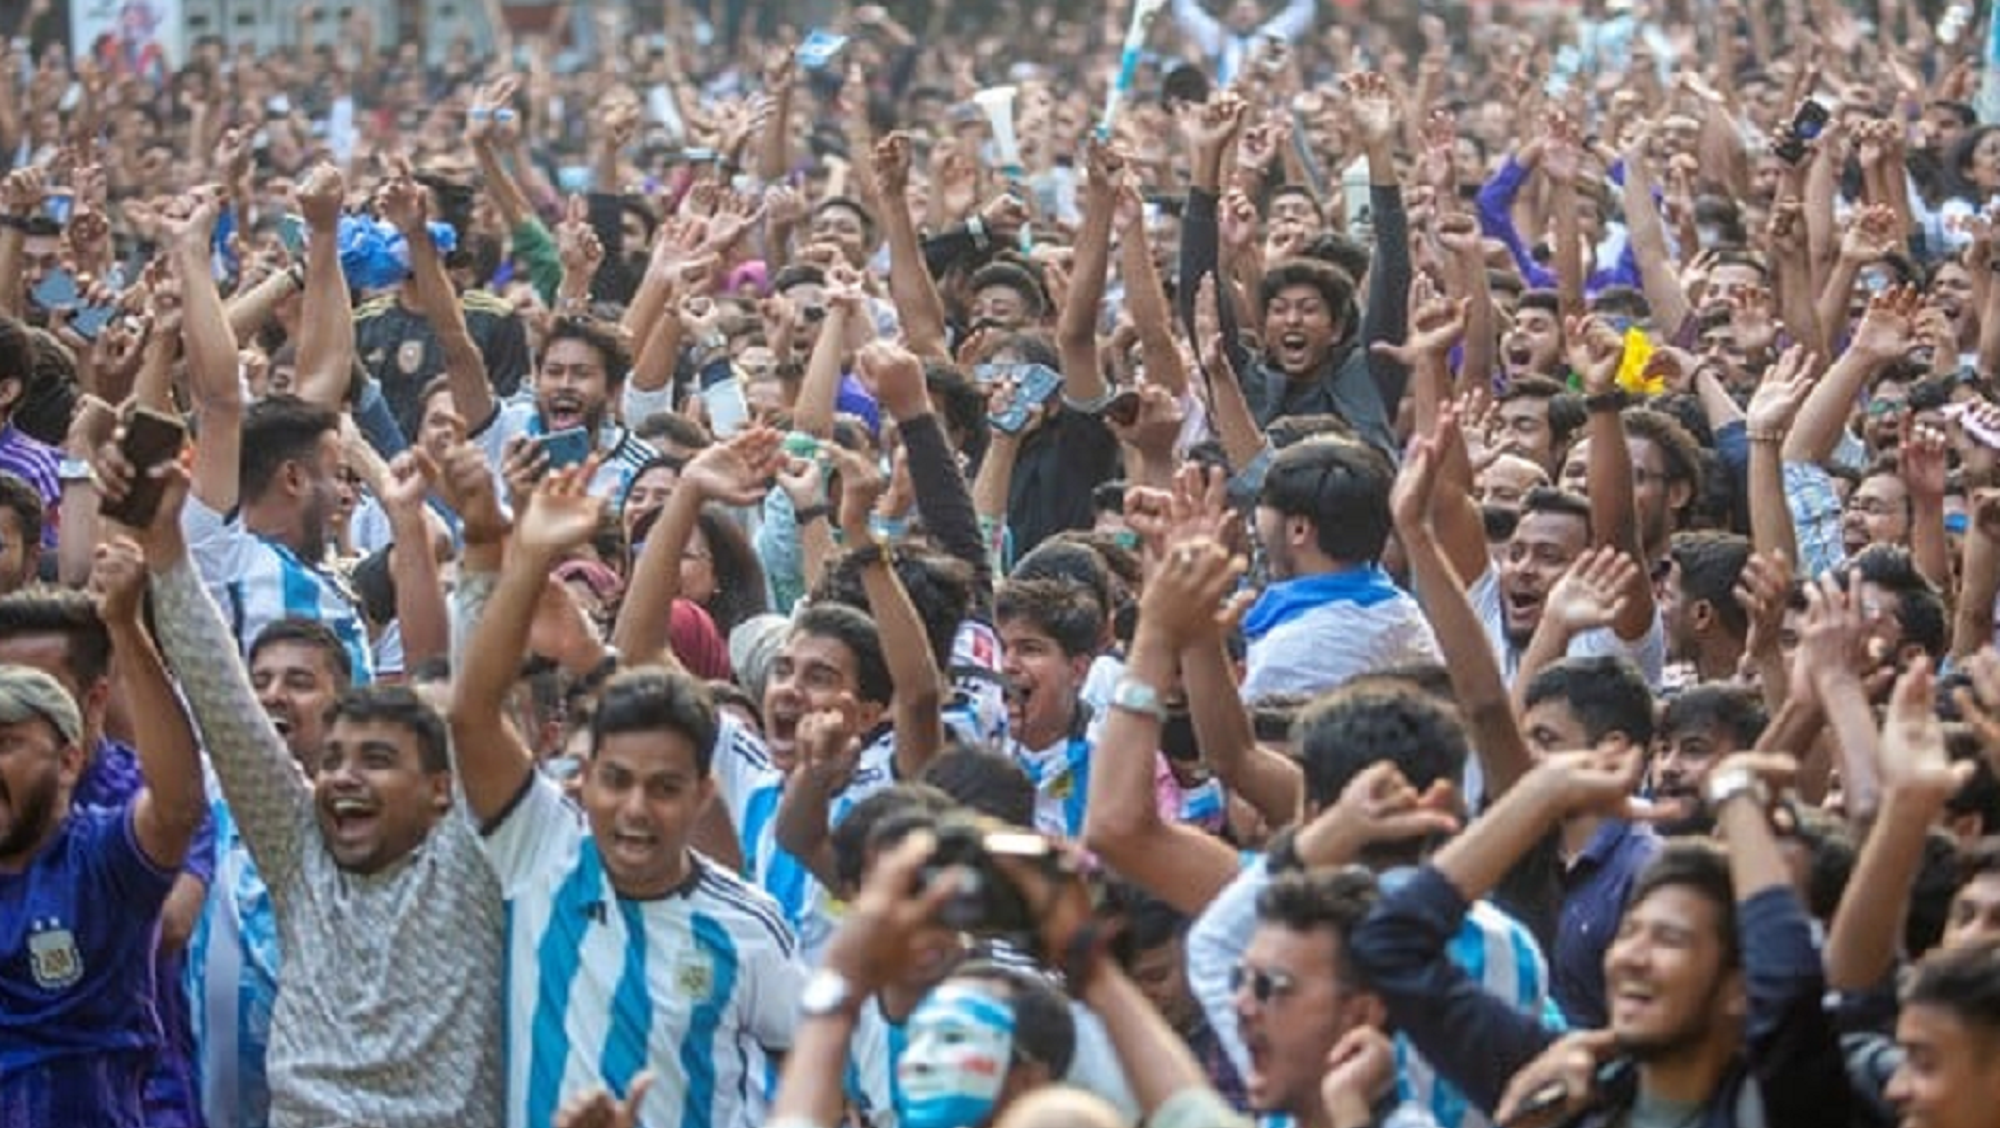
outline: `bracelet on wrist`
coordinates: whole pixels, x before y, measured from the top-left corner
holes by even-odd
[[[10,214],[0,214],[0,228],[11,229],[26,232],[30,226],[30,222],[27,217]]]
[[[1746,430],[1746,437],[1751,444],[1780,445],[1784,442],[1785,435],[1781,430]]]
[[[1610,412],[1614,413],[1622,411],[1628,404],[1629,398],[1623,390],[1615,388],[1604,392],[1590,394],[1584,397],[1584,405],[1587,412],[1591,413]]]
[[[828,518],[832,512],[830,504],[823,502],[794,509],[794,516],[795,524],[802,527],[812,522]]]

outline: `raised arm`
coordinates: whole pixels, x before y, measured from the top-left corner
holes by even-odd
[[[355,335],[350,293],[338,256],[338,227],[345,195],[345,180],[331,164],[316,166],[297,191],[297,202],[309,230],[297,359],[299,395],[308,401],[337,408],[346,402],[355,359]]]
[[[241,417],[245,406],[235,343],[210,264],[210,241],[217,215],[217,201],[204,195],[184,219],[166,221],[172,266],[181,290],[181,340],[190,391],[199,420],[200,439],[195,449],[194,496],[215,512],[228,512],[237,507]]]
[[[614,627],[613,642],[619,652],[636,662],[649,662],[668,648],[671,604],[679,593],[679,566],[702,506],[711,501],[737,506],[756,504],[764,497],[770,480],[784,464],[780,434],[766,427],[748,427],[726,441],[704,448],[685,468],[632,569],[629,587]]]
[[[1923,860],[1928,833],[1972,772],[1970,762],[1955,764],[1947,756],[1943,728],[1935,713],[1935,683],[1927,659],[1919,658],[1897,681],[1882,728],[1879,754],[1885,794],[1881,811],[1860,852],[1828,933],[1825,958],[1829,988],[1843,992],[1864,992],[1881,986],[1894,969],[1909,905]]]
[[[588,494],[593,464],[555,471],[536,487],[515,523],[512,549],[463,655],[448,712],[460,785],[471,813],[483,826],[495,825],[522,793],[534,769],[534,756],[507,718],[506,700],[524,660],[537,605],[561,556],[591,538],[598,529],[605,502]],[[482,538],[499,526],[490,517],[477,521]]]
[[[1913,318],[1923,298],[1908,288],[1886,292],[1873,298],[1845,350],[1806,398],[1783,445],[1783,458],[1786,463],[1820,463],[1829,458],[1838,443],[1850,412],[1863,387],[1877,373],[1906,352],[1913,330]]]
[[[1234,852],[1221,841],[1189,826],[1162,821],[1155,804],[1153,783],[1161,716],[1140,710],[1114,707],[1108,714],[1092,754],[1084,830],[1085,845],[1126,878],[1185,913],[1196,914],[1234,878],[1239,866]],[[1214,617],[1222,597],[1235,583],[1243,565],[1210,539],[1177,543],[1165,566],[1146,587],[1124,680],[1155,695],[1172,679],[1177,656],[1200,630],[1198,619]]]
[[[419,447],[400,454],[387,468],[376,495],[388,516],[394,541],[390,553],[390,567],[396,594],[396,621],[400,628],[406,674],[427,659],[448,657],[450,636],[449,615],[436,552],[434,527],[427,498],[439,470]]]
[[[1624,164],[1623,204],[1632,254],[1638,267],[1654,325],[1667,335],[1678,333],[1692,311],[1669,248],[1666,231],[1655,197],[1656,184],[1647,154],[1654,136],[1652,128],[1642,130],[1634,144],[1626,150]]]
[[[190,724],[141,615],[147,580],[145,558],[136,541],[121,535],[98,545],[89,587],[110,635],[125,702],[135,716],[147,719],[136,731],[136,748],[145,784],[132,813],[134,838],[148,859],[163,869],[179,868],[206,810],[200,758]],[[166,469],[170,489],[184,495],[188,485],[184,470],[171,463]],[[178,497],[160,507],[178,525]]]
[[[823,440],[831,439],[836,403],[850,336],[867,315],[865,295],[860,278],[845,267],[836,267],[827,279],[827,310],[809,360],[793,411],[794,428]]]
[[[403,234],[408,247],[418,309],[438,338],[454,408],[475,434],[491,425],[498,410],[484,358],[466,327],[464,312],[429,233],[427,190],[408,176],[408,165],[404,165],[382,190],[379,205],[385,218]]]
[[[1630,641],[1642,638],[1651,628],[1657,613],[1634,497],[1634,470],[1617,395],[1616,374],[1624,352],[1624,340],[1606,323],[1592,316],[1570,326],[1571,367],[1582,375],[1587,394],[1589,453],[1587,474],[1593,540],[1597,545],[1616,549],[1641,566],[1626,586],[1624,606],[1612,625],[1619,638]]]
[[[1503,674],[1455,568],[1448,561],[1435,532],[1437,492],[1444,452],[1453,444],[1463,445],[1455,412],[1446,412],[1435,431],[1417,440],[1405,460],[1392,495],[1392,512],[1411,572],[1412,583],[1440,645],[1456,696],[1484,772],[1489,800],[1505,794],[1533,765],[1534,759],[1520,728]]]
[[[916,779],[945,742],[940,709],[945,695],[944,679],[914,605],[894,569],[889,549],[878,549],[861,568],[862,583],[879,633],[893,686],[894,757],[898,779]],[[869,517],[886,483],[871,460],[842,448],[834,448],[842,480],[841,523],[847,544],[864,546],[870,543]]]
[[[1084,187],[1084,215],[1076,243],[1068,296],[1059,314],[1056,336],[1067,399],[1081,403],[1099,402],[1107,391],[1098,357],[1097,330],[1109,266],[1111,232],[1124,168],[1123,157],[1106,142],[1092,138],[1085,147],[1088,182]]]
[[[897,130],[877,143],[873,155],[874,173],[881,192],[880,215],[891,259],[889,288],[907,347],[919,356],[950,362],[943,303],[923,259],[921,243],[908,203],[911,144],[908,135]]]
[[[177,681],[233,814],[258,868],[274,888],[283,888],[295,873],[303,843],[312,831],[313,792],[299,765],[258,700],[231,629],[208,594],[183,540],[180,509],[185,490],[170,487],[154,522],[140,537],[150,577],[158,645]],[[115,495],[129,479],[129,466],[115,470],[108,459],[98,464],[98,476]]]

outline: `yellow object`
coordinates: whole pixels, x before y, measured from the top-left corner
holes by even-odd
[[[1661,394],[1665,389],[1665,381],[1659,376],[1647,377],[1646,370],[1654,350],[1647,335],[1637,327],[1627,328],[1624,337],[1624,351],[1616,377],[1617,386],[1634,395],[1651,396]]]

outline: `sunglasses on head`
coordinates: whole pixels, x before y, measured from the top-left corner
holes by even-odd
[[[1231,969],[1229,983],[1232,993],[1240,993],[1247,989],[1254,999],[1261,1005],[1289,996],[1297,989],[1297,980],[1288,973],[1254,967],[1248,964],[1240,963]]]

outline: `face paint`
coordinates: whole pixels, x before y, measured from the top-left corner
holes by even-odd
[[[948,981],[926,997],[908,1021],[909,1045],[897,1064],[897,1113],[903,1128],[965,1128],[985,1122],[992,1112],[1013,1058],[1014,1017],[1010,1005],[980,986]]]

